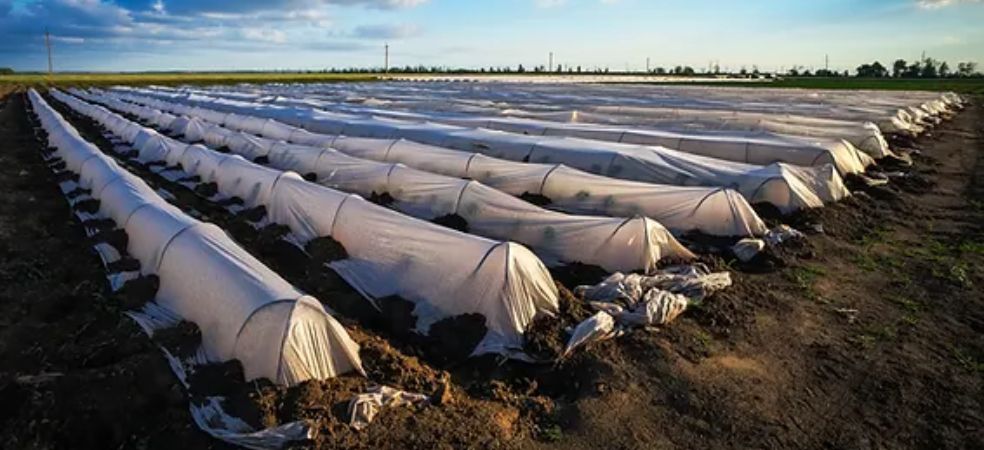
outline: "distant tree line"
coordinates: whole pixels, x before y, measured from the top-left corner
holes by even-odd
[[[0,75],[7,75],[14,74],[14,70],[12,68],[4,67],[0,67]]]
[[[945,61],[940,61],[927,57],[921,60],[910,63],[903,59],[896,60],[889,69],[877,61],[857,67],[856,72],[856,77],[869,78],[953,78],[982,77],[981,73],[977,72],[977,62],[959,62],[955,70]]]

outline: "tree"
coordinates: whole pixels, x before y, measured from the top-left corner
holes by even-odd
[[[940,65],[938,71],[938,75],[943,78],[949,77],[950,73],[950,69],[947,63],[948,62],[943,61]]]
[[[869,64],[864,64],[860,66],[856,69],[857,77],[880,78],[886,77],[888,74],[888,70],[877,61],[873,62],[875,63]]]
[[[563,72],[563,68],[561,64],[558,64],[557,67],[556,72],[559,73]]]
[[[693,68],[689,66],[687,66],[683,68],[683,74],[688,76],[696,74]]]
[[[975,75],[977,63],[973,62],[959,62],[958,65],[958,75],[962,77],[969,77]]]
[[[905,72],[908,65],[906,61],[902,59],[898,59],[893,63],[892,76],[898,78],[902,76]]]
[[[0,75],[9,75],[14,74],[14,70],[12,68],[4,67],[0,67]]]
[[[521,64],[520,63],[517,69],[517,72],[520,73],[525,73],[525,67]]]
[[[922,71],[921,64],[920,62],[914,62],[906,67],[905,71],[904,71],[902,76],[908,78],[915,78],[919,77]]]
[[[919,76],[923,78],[936,78],[938,73],[937,68],[937,62],[931,58],[925,58],[923,61],[922,67],[920,71]]]

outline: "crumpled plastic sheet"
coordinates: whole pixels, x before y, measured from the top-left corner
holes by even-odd
[[[573,331],[564,352],[565,357],[578,347],[594,342],[618,336],[631,328],[667,324],[683,312],[691,301],[701,301],[713,293],[726,288],[733,283],[729,272],[713,272],[704,264],[671,266],[652,275],[614,273],[597,285],[576,287],[575,292],[585,298],[598,313],[578,325]]]
[[[751,238],[746,238],[741,240],[731,247],[732,252],[741,262],[748,262],[765,249],[766,245],[765,241],[761,239]]]
[[[225,397],[213,396],[198,402],[192,398],[189,407],[192,418],[202,431],[220,440],[254,450],[269,450],[282,448],[291,442],[312,439],[315,432],[306,421],[296,421],[265,429],[257,430],[237,417],[229,415],[222,406]],[[188,375],[194,370],[194,366],[207,363],[208,359],[201,347],[194,356],[183,361],[163,347],[159,346],[172,370],[185,389],[189,388]]]
[[[616,328],[614,317],[611,313],[604,311],[599,312],[578,324],[573,331],[562,356],[566,357],[577,348],[592,342],[597,342],[615,337],[623,332]]]
[[[784,243],[805,237],[803,233],[787,225],[783,224],[766,231],[763,239],[747,238],[741,240],[731,247],[732,251],[739,260],[743,262],[747,262],[751,260],[768,246],[771,248],[778,247]]]
[[[258,431],[243,421],[227,414],[222,407],[221,403],[223,399],[219,397],[209,397],[201,404],[197,405],[192,403],[190,407],[191,414],[198,427],[215,438],[247,448],[257,450],[264,450],[281,448],[289,442],[312,439],[315,432],[307,422],[297,421]]]
[[[597,285],[576,287],[575,291],[589,301],[612,302],[618,300],[626,302],[631,306],[645,301],[644,297],[647,292],[654,289],[668,291],[696,300],[701,300],[710,294],[731,285],[731,278],[729,272],[712,272],[705,264],[698,264],[672,266],[649,275],[614,273]]]
[[[350,426],[357,430],[361,430],[367,427],[383,407],[412,406],[422,404],[429,401],[429,397],[422,394],[410,393],[386,386],[376,386],[370,388],[367,393],[359,394],[350,401],[348,412],[350,416]]]
[[[765,242],[771,247],[774,247],[786,242],[804,237],[805,235],[801,232],[787,225],[782,224],[767,231],[764,237]]]

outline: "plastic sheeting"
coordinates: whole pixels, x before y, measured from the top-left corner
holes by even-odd
[[[522,334],[535,316],[555,313],[558,308],[556,287],[544,265],[526,248],[514,243],[492,241],[458,232],[408,217],[353,196],[304,181],[296,173],[273,170],[246,161],[239,155],[226,155],[194,145],[183,145],[163,135],[147,142],[167,142],[166,146],[151,145],[140,149],[137,158],[145,164],[173,160],[186,172],[217,183],[222,196],[243,198],[247,206],[262,205],[266,207],[268,220],[289,227],[291,239],[302,245],[318,237],[330,236],[343,245],[350,257],[328,264],[350,284],[371,300],[397,295],[415,304],[418,331],[426,334],[432,324],[445,318],[472,313],[482,314],[488,332],[473,353],[514,353],[522,348]],[[102,107],[56,92],[57,96],[79,111],[93,118],[117,135],[133,126],[132,122]],[[161,148],[168,148],[173,155],[161,153]],[[153,130],[140,127],[143,132],[154,134]]]
[[[602,123],[613,125],[642,125],[660,128],[717,129],[764,131],[811,137],[845,139],[875,158],[885,157],[888,146],[874,122],[881,118],[888,122],[886,131],[897,131],[917,125],[904,123],[904,118],[888,118],[874,114],[820,118],[808,111],[785,110],[797,98],[773,100],[767,109],[758,105],[767,89],[741,90],[726,101],[706,101],[720,89],[701,88],[682,91],[660,87],[635,87],[628,89],[610,86],[564,86],[564,90],[516,84],[491,88],[481,86],[457,84],[356,83],[343,86],[327,84],[301,85],[264,85],[257,89],[240,86],[235,98],[312,106],[320,100],[415,111],[438,111],[547,119],[552,121]],[[949,106],[959,106],[959,99],[946,95],[930,97],[920,106],[935,114]],[[848,96],[868,98],[889,98],[907,108],[918,104],[918,100],[902,100],[905,93],[867,92],[860,96],[852,92]],[[759,110],[739,111],[740,103],[755,103]],[[831,98],[832,92],[814,91],[817,97]],[[830,104],[844,103],[845,98],[827,99]],[[675,111],[683,114],[667,117],[665,111]],[[728,124],[724,125],[715,118],[726,118]],[[289,97],[270,97],[271,92]],[[783,90],[788,95],[796,90]]]
[[[352,138],[317,134],[274,121],[266,121],[257,129],[241,129],[273,138],[323,148],[333,148],[359,158],[402,164],[430,172],[479,181],[496,189],[517,196],[525,194],[541,195],[550,199],[550,208],[578,214],[598,214],[620,217],[644,216],[655,219],[677,234],[695,231],[717,236],[757,236],[765,232],[765,225],[745,199],[734,190],[723,188],[689,187],[650,184],[595,175],[559,164],[539,164],[518,162],[398,139]],[[206,143],[217,148],[225,145],[251,160],[271,153],[271,141],[240,133],[230,133],[214,128],[203,137]],[[130,94],[121,94],[118,98],[178,113],[193,113],[224,122],[224,115],[217,116],[212,111]]]
[[[725,186],[735,188],[751,201],[771,203],[784,212],[821,207],[825,201],[836,201],[850,194],[832,165],[819,168],[796,167],[780,163],[767,166],[759,166],[719,160],[663,148],[593,141],[581,139],[518,135],[496,131],[381,119],[367,119],[306,108],[289,108],[219,99],[196,95],[185,96],[154,91],[138,91],[163,98],[174,99],[238,114],[248,114],[289,123],[314,132],[366,137],[403,138],[418,142],[480,153],[511,160],[544,163],[561,163],[593,173],[629,180],[688,186]]]
[[[791,136],[800,136],[830,139],[843,139],[876,160],[894,154],[878,126],[871,122],[861,122],[833,119],[814,118],[805,116],[734,111],[649,107],[635,115],[630,114],[620,115],[574,110],[555,112],[537,112],[518,109],[507,109],[502,111],[502,115],[577,123],[591,123],[613,125],[633,125],[664,129],[727,130],[748,131],[752,132],[763,131]]]
[[[471,128],[481,128],[537,136],[563,136],[639,145],[660,146],[685,152],[727,160],[761,165],[780,162],[803,166],[815,166],[833,163],[841,175],[863,173],[867,167],[874,163],[872,158],[860,152],[848,141],[840,139],[782,136],[763,132],[751,133],[747,132],[712,130],[671,130],[631,128],[614,125],[603,125],[553,122],[528,118],[450,115],[416,112],[393,112],[382,109],[353,107],[308,100],[321,109],[420,122],[432,122]]]
[[[576,348],[592,342],[614,337],[633,327],[663,325],[673,320],[683,312],[691,302],[702,301],[710,295],[731,285],[730,273],[724,272],[711,272],[703,263],[687,266],[673,266],[650,276],[616,273],[596,285],[576,287],[576,292],[583,296],[598,313],[582,322],[574,329],[563,354],[568,355]]]
[[[524,109],[521,103],[511,107],[477,107],[473,105],[450,102],[436,96],[432,98],[410,99],[368,97],[352,100],[360,104],[386,106],[385,110],[374,108],[373,111],[387,111],[391,114],[393,109],[408,111],[440,111],[535,119],[564,123],[580,123],[653,128],[659,130],[728,130],[757,133],[763,132],[794,137],[804,137],[846,141],[873,158],[878,159],[892,154],[888,144],[877,125],[871,122],[866,122],[819,118],[787,114],[774,114],[725,110],[711,110],[651,107],[645,108],[645,114],[633,115],[611,114],[574,109],[555,108],[546,111]],[[310,100],[297,100],[310,104]]]
[[[456,213],[467,221],[468,231],[488,237],[514,240],[529,246],[550,264],[555,265],[577,262],[599,266],[610,271],[652,271],[662,257],[693,258],[693,254],[676,241],[662,225],[646,217],[618,218],[569,215],[541,208],[477,182],[429,173],[397,164],[389,164],[355,158],[331,149],[288,144],[233,132],[192,118],[186,125],[187,132],[228,148],[233,152],[252,158],[266,157],[272,167],[316,176],[319,183],[335,188],[364,195],[389,193],[394,199],[393,207],[412,216],[429,220]],[[111,102],[121,109],[128,109],[140,117],[152,117],[150,109]]]
[[[154,303],[199,326],[202,334],[202,345],[208,360],[218,362],[237,359],[241,362],[247,379],[266,378],[288,386],[310,379],[323,379],[354,370],[362,372],[358,348],[338,322],[325,312],[320,303],[298,291],[245,251],[215,225],[198,222],[167,203],[139,178],[122,169],[95,147],[86,141],[32,89],[29,95],[33,106],[58,153],[66,163],[66,169],[79,174],[80,187],[91,190],[92,197],[100,200],[100,215],[112,220],[128,234],[128,254],[140,261],[142,274],[156,274],[161,282]]]
[[[862,122],[875,122],[884,132],[916,134],[938,122],[940,116],[961,105],[961,99],[956,94],[897,91],[858,91],[719,87],[592,85],[535,85],[516,83],[489,86],[461,83],[433,83],[423,84],[391,83],[365,84],[340,86],[323,84],[298,88],[309,96],[314,93],[348,93],[346,100],[358,100],[351,93],[363,93],[372,101],[382,91],[388,99],[448,99],[470,106],[501,108],[532,108],[539,111],[575,108],[580,111],[611,114],[627,114],[636,108],[663,107],[757,112],[778,115],[786,114]]]

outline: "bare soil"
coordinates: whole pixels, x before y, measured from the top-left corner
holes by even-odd
[[[179,204],[221,224],[264,262],[335,309],[360,347],[369,378],[347,377],[285,389],[263,382],[245,383],[235,361],[200,372],[202,388],[223,389],[244,417],[258,426],[308,419],[320,433],[305,448],[964,448],[984,448],[984,339],[984,231],[984,109],[976,103],[953,121],[908,144],[921,151],[908,177],[833,206],[787,219],[812,231],[804,245],[777,257],[778,265],[735,273],[736,285],[692,308],[667,328],[634,332],[617,340],[599,343],[554,364],[502,364],[494,358],[443,358],[428,349],[435,344],[395,331],[364,309],[363,301],[335,275],[296,264],[263,233],[254,233],[199,200],[179,194]],[[3,448],[226,448],[197,430],[188,415],[187,398],[155,346],[122,313],[122,301],[107,291],[103,269],[58,190],[26,123],[22,94],[0,95],[0,253],[0,439]],[[368,429],[358,433],[346,425],[345,403],[352,394],[366,388],[370,381],[434,395],[437,405],[384,411]],[[590,314],[566,288],[601,275],[585,266],[560,277],[564,309],[561,320],[537,322],[529,348],[548,358],[560,352],[562,328]],[[481,326],[474,317],[447,322],[448,333]],[[344,257],[344,249],[329,241],[321,242],[323,259]],[[715,268],[729,267],[730,261],[712,256],[704,260]],[[71,117],[75,126],[93,133],[92,125]],[[191,326],[175,331],[183,336],[196,332]],[[393,314],[400,315],[399,299],[393,299]]]

